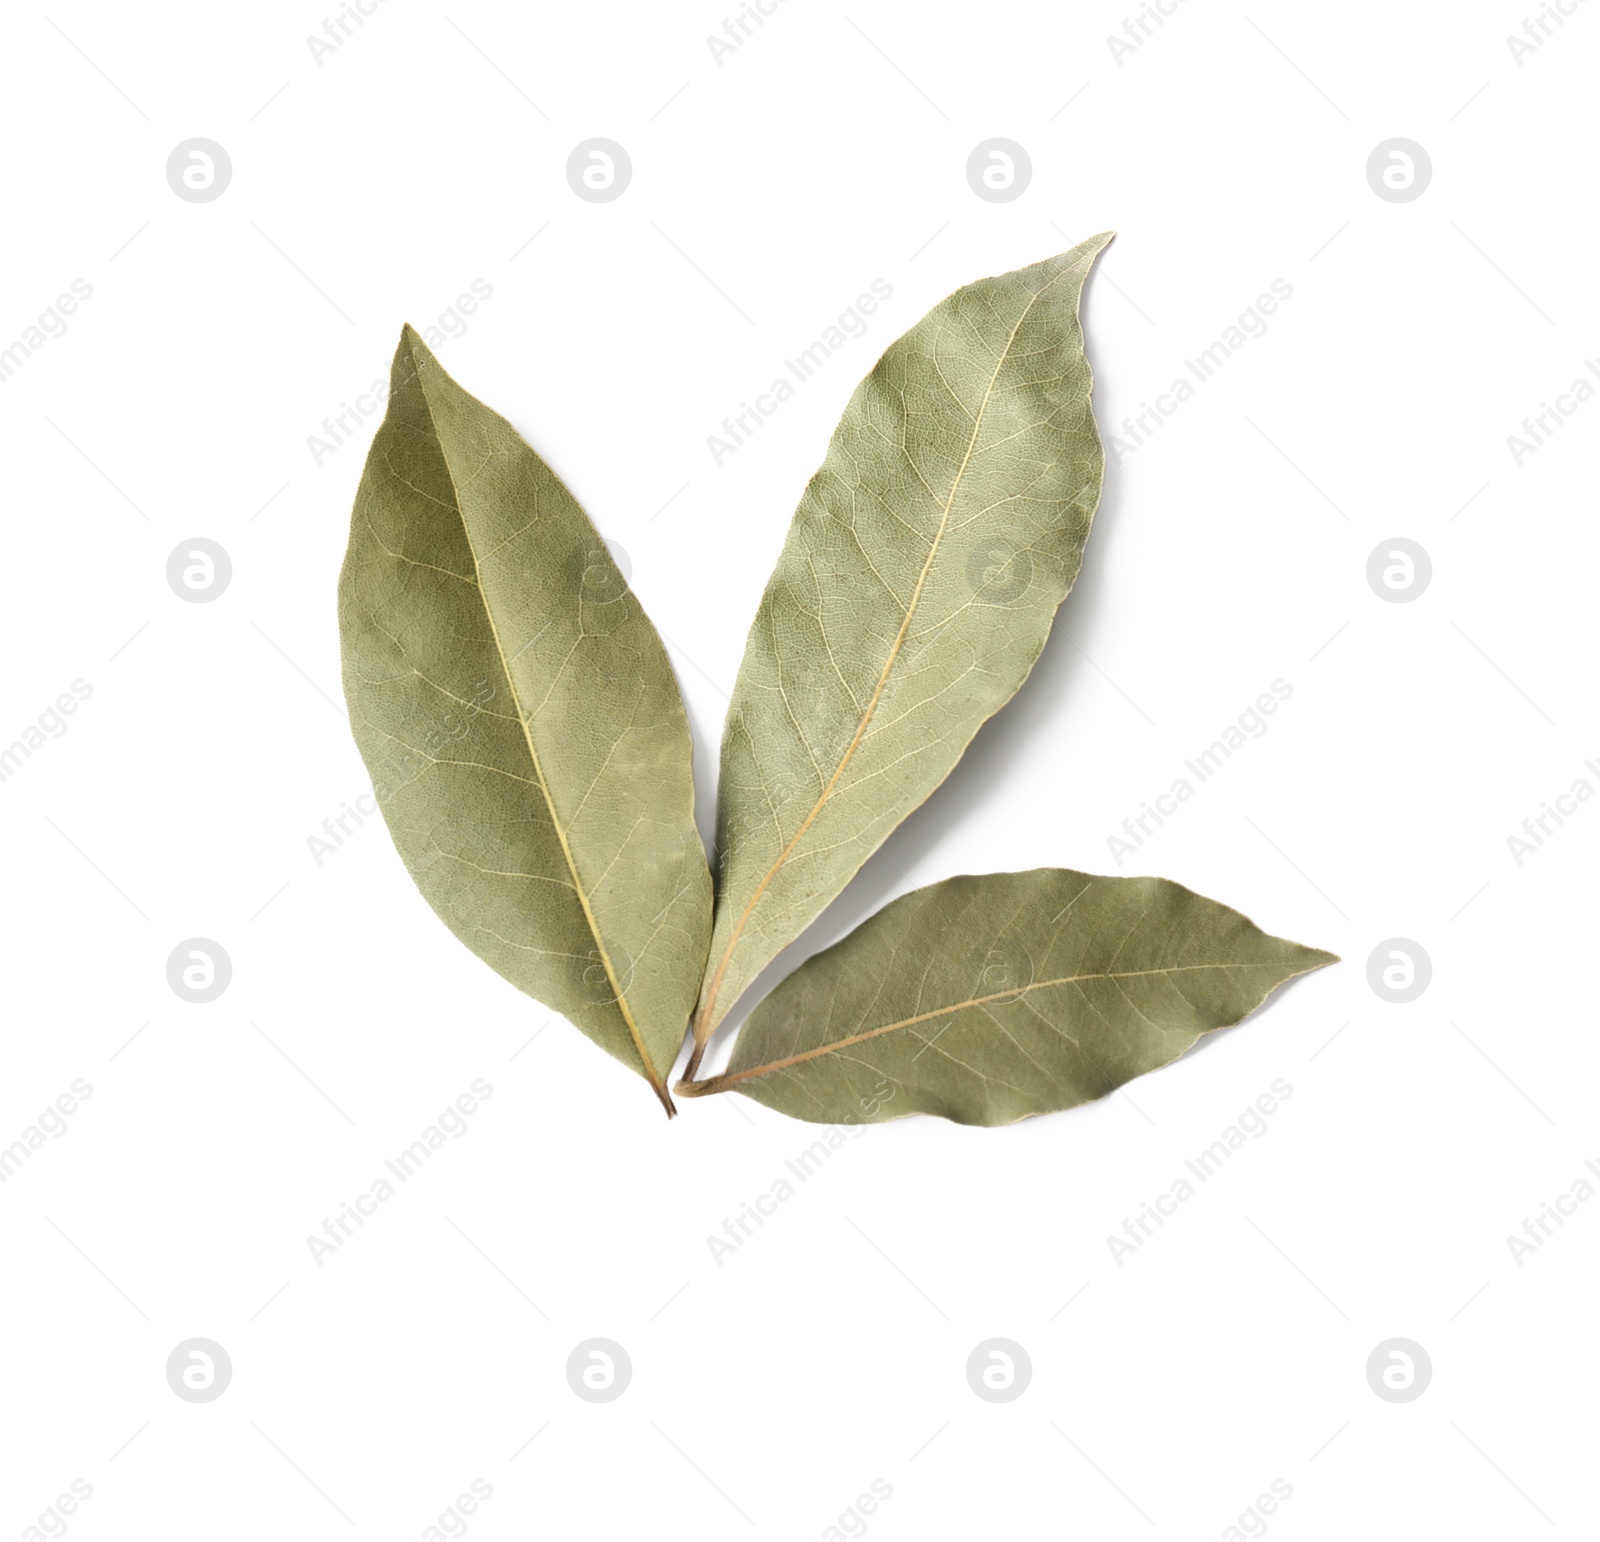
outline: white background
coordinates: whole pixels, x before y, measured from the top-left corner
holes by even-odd
[[[76,1478],[94,1493],[65,1523],[82,1538],[419,1538],[476,1478],[492,1488],[471,1535],[822,1538],[876,1478],[894,1492],[865,1522],[870,1534],[1223,1538],[1277,1478],[1293,1496],[1245,1535],[1592,1536],[1595,1203],[1518,1262],[1506,1241],[1600,1157],[1594,1125],[1592,802],[1517,865],[1506,840],[1600,755],[1592,682],[1594,404],[1517,465],[1506,442],[1599,352],[1592,238],[1594,6],[1516,62],[1525,5],[1181,6],[1119,63],[1120,3],[968,10],[866,0],[847,11],[790,0],[718,65],[706,43],[726,14],[713,4],[431,8],[389,0],[319,65],[320,6],[81,5],[6,21],[4,345],[81,277],[94,295],[0,387],[8,559],[1,742],[20,736],[79,678],[93,695],[3,783],[7,972],[0,1145],[17,1138],[79,1077],[94,1091],[1,1188],[0,1538],[20,1537]],[[1114,431],[1281,277],[1294,295],[1149,442],[1111,467],[1082,579],[1023,693],[790,958],[814,951],[898,892],[954,873],[1052,865],[1172,876],[1346,962],[1290,987],[1254,1020],[1099,1105],[997,1131],[916,1119],[860,1132],[720,1265],[706,1244],[819,1133],[731,1096],[688,1105],[671,1126],[638,1080],[496,977],[438,925],[373,820],[318,866],[306,842],[368,786],[341,709],[333,585],[372,419],[318,465],[307,438],[385,372],[402,320],[433,324],[477,278],[494,290],[440,360],[527,435],[631,560],[635,587],[670,644],[694,723],[706,823],[722,714],[759,590],[846,397],[882,347],[960,283],[1035,261],[1105,227],[1119,230],[1084,300],[1100,423]],[[894,297],[746,446],[717,466],[705,440],[878,277]],[[305,1241],[479,1076],[494,1093],[425,1170],[320,1266]],[[1119,868],[1106,841],[1278,677],[1294,695],[1247,747]],[[1106,1242],[1279,1077],[1294,1092],[1212,1181],[1120,1263]],[[634,180],[614,203],[586,204],[566,184],[567,153],[592,135],[626,146]],[[202,535],[231,554],[233,582],[213,604],[184,604],[165,582],[168,553]],[[191,1405],[167,1387],[167,1354],[192,1336],[223,1344],[234,1372],[221,1399]],[[186,203],[166,183],[168,152],[197,135],[226,146],[233,180],[217,201]],[[179,1000],[164,974],[173,947],[200,936],[227,949],[233,983],[209,1006]],[[1394,1336],[1422,1344],[1434,1368],[1424,1396],[1394,1405],[1368,1387],[1368,1353]],[[1412,603],[1386,603],[1366,582],[1368,553],[1394,536],[1426,548],[1434,578]],[[605,1406],[573,1396],[566,1356],[596,1335],[626,1346],[633,1382]],[[965,158],[994,135],[1028,148],[1032,185],[1005,205],[973,195]],[[1032,1384],[1001,1406],[968,1389],[967,1354],[997,1335],[1027,1348]],[[1432,184],[1406,204],[1374,195],[1367,155],[1395,135],[1427,148]],[[1396,1006],[1368,986],[1368,955],[1399,936],[1432,958],[1428,991]]]

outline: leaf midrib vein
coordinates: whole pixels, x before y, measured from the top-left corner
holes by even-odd
[[[717,999],[736,948],[751,915],[771,883],[824,808],[858,748],[870,724],[915,613],[929,572],[942,544],[954,502],[977,443],[989,402],[1017,335],[1036,302],[1062,277],[1078,269],[1075,263],[1060,271],[1031,296],[1013,325],[995,365],[976,415],[966,450],[954,476],[930,548],[871,698],[862,712],[855,732],[832,776],[797,831],[774,860],[740,914],[714,972],[696,1031],[701,1039],[709,1034]]]
[[[726,1072],[694,1087],[695,1093],[720,1092],[749,1079],[808,1062],[893,1032],[995,1003],[1007,1003],[1020,1000],[1036,991],[1072,984],[1160,976],[1203,970],[1271,967],[1260,963],[1207,963],[1122,972],[1097,972],[1056,978],[961,1001],[930,1011],[871,1028],[808,1050],[739,1071]]]
[[[530,760],[580,906],[614,996],[648,1079],[670,1111],[671,1107],[664,1082],[647,1051],[611,959],[546,780],[530,728],[483,580],[478,556],[462,503],[454,471],[436,420],[426,382],[413,350],[412,362],[417,371],[418,388],[451,486],[457,516],[473,563],[475,582],[481,598],[495,651],[507,681]]]

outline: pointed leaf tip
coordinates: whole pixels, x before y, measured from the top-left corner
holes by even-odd
[[[689,729],[677,684],[661,641],[586,515],[560,480],[508,423],[456,384],[407,322],[395,357],[388,406],[362,474],[339,591],[344,680],[353,731],[396,846],[424,897],[461,940],[510,982],[564,1015],[608,1051],[646,1077],[670,1116],[674,1108],[666,1085],[696,994],[709,931],[710,881],[694,820]]]
[[[1101,486],[1104,455],[1090,408],[1092,380],[1077,311],[1086,271],[1108,234],[1017,271],[976,281],[950,295],[889,348],[852,396],[819,470],[806,488],[750,631],[723,739],[716,843],[721,864],[714,935],[694,1030],[699,1047],[772,958],[798,936],[905,817],[939,787],[982,724],[1011,698],[1031,670],[1080,566]]]
[[[1336,961],[1333,954],[1268,935],[1238,912],[1165,879],[1103,877],[1062,869],[951,878],[895,900],[834,946],[805,962],[756,1007],[741,1030],[726,1072],[679,1088],[688,1097],[734,1089],[793,1118],[825,1123],[881,1122],[924,1112],[965,1124],[998,1125],[1091,1101],[1178,1058],[1204,1034],[1240,1022],[1286,981]]]

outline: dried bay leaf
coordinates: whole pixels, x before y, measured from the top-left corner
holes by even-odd
[[[666,1084],[698,992],[710,926],[711,882],[693,816],[690,734],[679,691],[661,641],[586,515],[559,479],[507,422],[455,384],[408,325],[394,359],[388,408],[362,474],[339,591],[345,686],[353,731],[400,854],[427,901],[457,936],[510,982],[560,1013],[650,1082],[669,1114],[674,1110]]]
[[[1098,876],[1046,867],[1028,872],[957,877],[923,888],[890,903],[840,942],[802,964],[757,1006],[741,1028],[726,1072],[676,1089],[691,1096],[734,1090],[791,1117],[822,1123],[884,1122],[920,1112],[967,1124],[999,1125],[1090,1101],[1177,1058],[1205,1033],[1239,1022],[1288,978],[1336,962],[1335,955],[1267,935],[1240,913],[1165,879]]]
[[[711,1032],[767,963],[802,932],[900,822],[943,781],[983,722],[1011,698],[1039,656],[1057,609],[1077,575],[1101,484],[1103,457],[1089,402],[1092,381],[1077,313],[1083,281],[1109,233],[1036,265],[969,285],[950,296],[889,348],[851,398],[822,465],[803,495],[748,639],[723,740],[718,815],[718,895],[711,949],[697,1011],[691,1077]]]

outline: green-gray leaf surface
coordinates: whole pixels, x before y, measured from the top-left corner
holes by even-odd
[[[823,1123],[882,1122],[929,1112],[964,1124],[997,1125],[1091,1101],[1183,1054],[1201,1034],[1239,1022],[1288,978],[1336,962],[1335,955],[1270,936],[1232,909],[1165,879],[1097,876],[1048,867],[1027,872],[952,878],[895,900],[834,946],[806,961],[759,1004],[742,1026],[725,1073],[677,1090],[696,1095],[735,1090],[794,1118]]]
[[[748,639],[723,738],[718,816],[719,883],[712,944],[695,1023],[696,1052],[762,968],[801,933],[899,823],[943,781],[983,722],[1011,698],[1040,654],[1055,613],[1077,575],[1100,488],[1103,456],[1090,408],[1091,377],[1078,316],[1079,295],[1093,259],[1112,237],[1106,233],[1036,265],[968,285],[946,299],[889,348],[851,398],[821,467],[805,490]]]
[[[662,643],[588,518],[559,479],[507,422],[456,385],[409,326],[394,359],[388,408],[362,475],[339,589],[344,678],[353,731],[398,850],[425,898],[462,941],[512,983],[557,1011],[650,1081],[670,1114],[666,1077],[682,1043],[700,980],[710,924],[710,879],[693,814],[690,736],[681,698]]]

